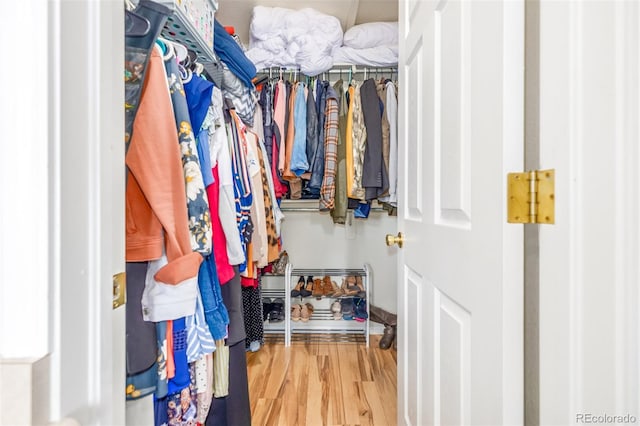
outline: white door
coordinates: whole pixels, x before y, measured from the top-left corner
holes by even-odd
[[[523,147],[523,111],[524,5],[522,1],[400,1],[400,82],[399,111],[401,189],[398,228],[404,235],[404,246],[399,248],[398,283],[399,344],[398,355],[398,424],[420,425],[441,424],[521,424],[523,420],[523,226],[506,223],[506,173],[522,169]]]
[[[640,149],[640,4],[635,2],[539,2],[540,107],[540,164],[542,168],[556,168],[556,225],[540,226],[540,425],[588,424],[636,424],[640,419],[640,292],[640,228],[637,221],[640,208]]]
[[[54,258],[50,260],[56,277],[50,304],[55,313],[51,328],[53,345],[51,415],[53,421],[71,417],[83,425],[124,425],[125,355],[124,307],[112,310],[112,276],[124,270],[124,84],[122,79],[124,51],[124,9],[122,1],[74,1],[58,0],[49,2],[50,25],[48,41],[50,50],[49,62],[51,121],[50,166],[52,171],[51,194],[54,213],[51,219],[57,231],[52,243]]]

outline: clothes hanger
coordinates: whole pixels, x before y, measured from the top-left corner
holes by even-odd
[[[127,9],[125,12],[125,35],[131,37],[142,37],[148,34],[150,30],[151,25],[148,19],[132,11]]]
[[[178,62],[183,62],[188,56],[189,58],[188,50],[185,46],[177,42],[173,41],[172,43],[174,47],[176,55]]]
[[[167,53],[169,49],[169,47],[167,43],[162,39],[159,38],[155,40],[155,44],[159,46],[161,48],[163,56],[165,56]]]

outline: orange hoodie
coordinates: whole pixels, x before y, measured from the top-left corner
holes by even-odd
[[[126,195],[126,260],[132,262],[153,260],[162,257],[163,245],[169,262],[155,274],[155,279],[166,284],[177,284],[187,279],[197,276],[202,257],[198,252],[192,252],[188,225],[185,186],[179,145],[163,60],[155,47],[150,56],[138,111],[134,124],[132,139],[126,155],[126,164],[128,168]]]

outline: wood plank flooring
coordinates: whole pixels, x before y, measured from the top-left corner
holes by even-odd
[[[397,389],[396,383],[397,367],[396,350],[382,350],[378,348],[379,335],[372,335],[369,349],[360,343],[294,342],[289,348],[285,348],[283,343],[267,343],[257,352],[247,354],[250,399],[253,425],[262,426],[348,425],[357,426],[371,425],[375,426],[396,425]]]

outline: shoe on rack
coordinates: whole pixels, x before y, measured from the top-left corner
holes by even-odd
[[[353,298],[345,298],[341,300],[341,306],[342,318],[345,320],[353,320],[354,318],[354,305]]]
[[[365,298],[366,294],[363,282],[362,276],[358,275],[355,276],[356,281],[357,293],[358,297]]]
[[[263,297],[262,300],[263,317],[263,321],[267,321],[268,318],[273,306],[273,301],[269,298]]]
[[[269,314],[269,322],[280,322],[284,321],[285,317],[284,312],[284,300],[280,298],[275,298],[273,302],[271,310]]]
[[[347,296],[353,296],[357,295],[360,290],[360,289],[356,284],[356,277],[352,275],[353,276],[347,276],[343,282],[342,288]]]
[[[301,320],[304,322],[308,322],[310,318],[314,311],[314,307],[311,303],[307,303],[301,306]]]
[[[341,304],[339,300],[336,300],[332,303],[331,307],[331,311],[333,314],[333,319],[336,320],[341,320],[342,318],[342,308]]]
[[[366,299],[358,297],[353,297],[354,305],[354,320],[361,322],[365,322],[368,316],[366,305]]]
[[[394,324],[393,326],[389,325],[385,325],[383,335],[379,342],[379,348],[384,350],[389,349],[393,344],[395,348],[396,332],[396,327]]]
[[[327,297],[331,297],[334,296],[335,291],[334,286],[334,284],[337,289],[337,284],[336,286],[334,282],[332,286],[332,282],[331,279],[328,275],[323,278],[322,285],[322,290],[323,296]]]
[[[301,317],[301,310],[302,306],[299,304],[294,304],[291,309],[291,317],[293,321],[299,321]]]
[[[300,292],[301,297],[308,297],[312,295],[312,291],[314,287],[314,281],[312,276],[308,276],[306,283],[306,284]]]
[[[340,289],[336,283],[335,281],[331,280],[332,294],[333,292],[332,297],[339,297],[340,295]]]
[[[301,296],[301,291],[303,290],[305,283],[304,277],[302,276],[301,275],[294,289],[291,290],[291,297],[296,297]]]
[[[317,278],[313,280],[313,284],[312,297],[314,297],[319,300],[322,298],[323,294],[323,282],[321,279]]]

